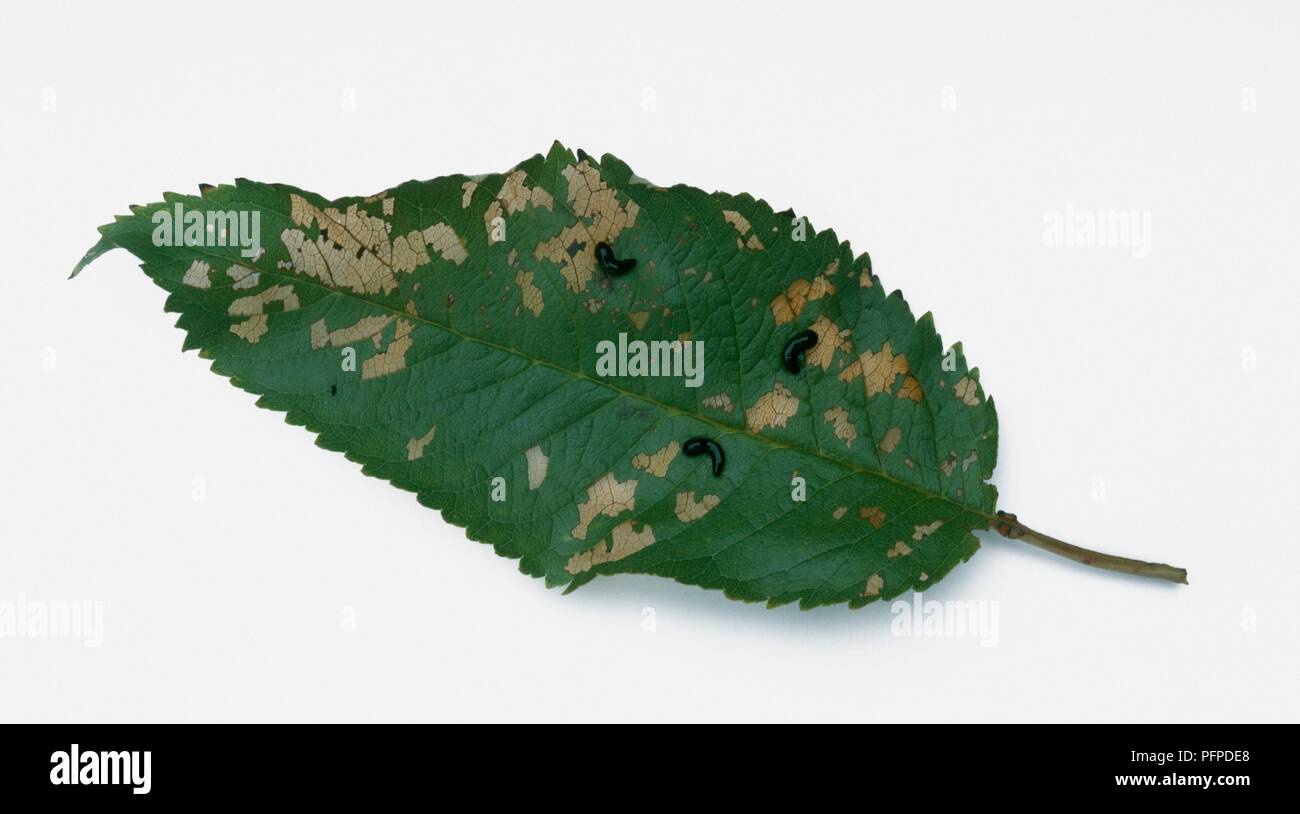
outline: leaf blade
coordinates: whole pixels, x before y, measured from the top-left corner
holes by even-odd
[[[865,254],[857,258],[828,231],[791,239],[797,221],[752,198],[644,183],[617,159],[581,160],[558,145],[506,174],[409,182],[377,196],[329,201],[291,187],[247,182],[207,189],[201,197],[171,195],[109,225],[77,270],[114,245],[135,253],[178,313],[187,344],[213,359],[213,369],[317,434],[320,446],[345,452],[369,473],[393,482],[549,584],[576,587],[599,574],[649,572],[756,602],[859,605],[933,583],[979,547],[971,530],[985,527],[996,497],[987,483],[996,455],[996,414],[956,345],[947,371],[930,315],[915,320],[898,292],[886,298]],[[591,350],[620,331],[649,338],[705,340],[705,386],[695,390],[669,378],[600,378]],[[202,211],[260,211],[269,241],[264,255],[251,261],[225,246],[155,246],[154,215],[178,204]],[[715,480],[705,463],[676,454],[659,466],[671,445],[698,434],[713,436],[727,449],[727,469]],[[799,377],[780,369],[782,339],[811,325],[824,336]],[[628,279],[603,277],[591,256],[600,239],[640,262]],[[356,375],[344,375],[337,362],[345,347],[358,354]],[[501,505],[489,499],[493,477],[503,477],[509,498]],[[789,499],[796,472],[809,484],[806,502]],[[548,462],[535,487],[537,453]],[[493,226],[505,226],[506,239],[493,242]]]

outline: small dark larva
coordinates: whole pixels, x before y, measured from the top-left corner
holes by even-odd
[[[783,351],[783,363],[787,370],[796,375],[801,371],[803,355],[817,344],[819,338],[815,331],[809,330],[804,330],[792,337],[785,345]]]
[[[685,442],[682,447],[682,451],[689,457],[694,457],[706,453],[710,456],[712,463],[712,472],[715,477],[720,476],[725,463],[725,457],[722,447],[714,440],[704,437],[693,437]]]
[[[620,260],[616,258],[611,246],[607,243],[599,242],[595,248],[596,258],[600,266],[611,276],[619,276],[632,270],[637,264],[637,260],[629,258]]]

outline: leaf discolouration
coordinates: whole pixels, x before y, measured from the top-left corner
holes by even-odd
[[[737,248],[758,251],[763,251],[765,247],[757,235],[753,233],[752,227],[748,219],[738,212],[730,210],[724,210],[722,214],[725,220],[733,226],[739,234],[737,241]]]
[[[669,466],[681,450],[680,444],[674,440],[652,454],[640,453],[633,457],[631,463],[634,468],[645,471],[651,475],[661,478],[666,476]]]
[[[980,404],[977,385],[972,379],[963,376],[954,386],[954,395],[966,405],[973,407]]]
[[[408,462],[418,460],[423,457],[425,447],[432,441],[436,433],[436,425],[429,427],[429,430],[419,437],[410,438],[407,443],[407,458]]]
[[[836,292],[835,286],[830,282],[829,275],[838,266],[838,261],[823,273],[808,279],[795,279],[785,290],[772,299],[769,306],[777,326],[787,324],[798,319],[809,302],[818,300]]]
[[[845,443],[846,449],[851,449],[854,441],[858,438],[857,430],[850,418],[848,411],[843,407],[835,407],[826,411],[823,415],[825,421],[833,426],[834,435]]]
[[[770,391],[759,397],[755,404],[746,410],[746,425],[751,432],[759,432],[765,429],[786,426],[788,420],[797,413],[800,401],[791,391],[778,381]]]
[[[851,352],[852,345],[848,338],[849,333],[847,329],[842,330],[831,320],[824,315],[819,315],[811,328],[818,336],[818,343],[804,355],[807,364],[819,366],[823,371],[829,370],[837,350],[847,353]]]
[[[523,306],[535,317],[539,317],[544,309],[544,299],[541,291],[533,282],[533,273],[520,270],[516,272],[515,283],[520,289]]]
[[[865,520],[876,529],[880,528],[886,523],[886,513],[879,507],[874,506],[870,507],[860,507],[859,512],[860,518]]]
[[[730,395],[725,392],[720,392],[706,397],[701,400],[701,405],[707,408],[721,411],[725,413],[731,413],[734,408]]]
[[[211,284],[209,274],[211,267],[207,262],[200,260],[194,260],[189,267],[182,278],[182,284],[195,288],[205,290],[210,288]]]
[[[578,505],[579,523],[570,531],[573,538],[581,540],[586,539],[588,529],[591,522],[600,515],[615,517],[623,512],[632,511],[635,507],[635,496],[638,482],[635,478],[620,482],[611,471],[587,487],[587,500]]]
[[[690,523],[700,519],[706,515],[721,502],[718,496],[710,494],[703,495],[700,499],[696,500],[694,491],[677,493],[675,500],[675,507],[674,511],[677,518],[684,523]]]
[[[612,546],[601,540],[591,549],[573,555],[566,565],[566,571],[572,575],[582,574],[596,566],[619,561],[636,553],[653,544],[656,540],[652,527],[646,524],[638,531],[634,529],[633,521],[629,520],[614,527],[611,532]]]
[[[879,595],[884,585],[883,579],[877,572],[868,578],[861,593],[862,597],[874,597]]]
[[[878,449],[882,452],[886,454],[892,453],[902,438],[902,429],[896,425],[888,429],[877,444]]]
[[[527,470],[528,490],[534,491],[540,488],[545,481],[548,473],[549,463],[549,458],[538,444],[525,450],[525,455]]]
[[[413,323],[404,319],[397,319],[395,326],[395,332],[392,340],[383,351],[363,361],[362,366],[361,379],[367,380],[390,375],[406,368],[406,356],[413,344]]]
[[[912,538],[915,541],[920,541],[928,537],[936,532],[944,525],[943,521],[935,520],[930,523],[915,526]]]
[[[310,328],[310,345],[313,351],[328,347],[344,347],[366,339],[373,339],[397,319],[394,315],[377,314],[371,316],[363,317],[354,324],[336,329],[332,331],[328,330],[324,319],[315,321]]]
[[[886,341],[878,352],[863,351],[859,358],[843,370],[839,375],[839,381],[850,382],[862,377],[866,397],[869,399],[882,393],[892,392],[893,384],[897,377],[909,373],[909,365],[905,355],[893,354],[891,342]]]
[[[233,301],[228,308],[228,315],[247,317],[243,321],[231,326],[228,330],[251,344],[257,344],[268,329],[269,321],[265,308],[272,303],[280,303],[284,312],[298,310],[300,301],[290,285],[277,285],[264,290],[257,294],[241,297]]]
[[[899,539],[886,553],[888,558],[893,559],[893,558],[909,556],[912,552],[912,548],[903,541]]]

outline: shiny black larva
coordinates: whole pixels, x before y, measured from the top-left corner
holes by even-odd
[[[632,270],[637,264],[636,259],[631,258],[619,259],[615,256],[612,248],[608,243],[598,242],[595,248],[595,254],[598,263],[605,272],[612,276],[619,276]]]
[[[794,375],[801,372],[803,355],[817,344],[819,338],[816,332],[810,329],[795,334],[784,346],[782,357],[785,368]]]
[[[715,477],[720,476],[725,464],[725,457],[722,447],[714,440],[704,437],[694,437],[687,440],[682,447],[682,451],[689,457],[693,457],[708,453],[712,463],[712,472]]]

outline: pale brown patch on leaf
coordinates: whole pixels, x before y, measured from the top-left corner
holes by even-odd
[[[406,354],[413,345],[412,331],[413,323],[403,319],[397,319],[394,338],[383,352],[364,360],[362,364],[361,378],[365,380],[385,376],[400,371],[406,367]]]
[[[805,359],[809,365],[818,365],[823,371],[828,370],[833,361],[834,353],[838,349],[846,353],[851,351],[851,343],[847,338],[850,332],[846,329],[842,330],[832,321],[824,315],[820,315],[811,327],[818,337],[818,342],[812,349],[806,352]]]
[[[429,248],[437,252],[445,259],[458,266],[462,264],[467,258],[468,254],[463,244],[450,225],[444,223],[437,223],[423,230],[422,235]]]
[[[643,330],[647,324],[650,314],[648,311],[628,312],[628,319],[636,330]]]
[[[374,315],[361,318],[356,324],[331,331],[326,331],[326,323],[325,319],[317,320],[311,327],[311,348],[317,350],[326,347],[343,347],[365,339],[372,339],[381,333],[396,318],[391,315]]]
[[[893,547],[886,552],[887,557],[892,559],[897,557],[910,555],[913,551],[905,542],[900,540],[895,543]]]
[[[268,317],[264,314],[255,314],[240,322],[230,326],[230,331],[251,344],[257,344],[268,329]]]
[[[868,350],[863,352],[860,357],[839,374],[839,381],[850,382],[861,376],[863,378],[866,397],[870,398],[880,393],[891,391],[896,376],[910,372],[906,356],[893,354],[890,342],[885,342],[881,350],[875,354]]]
[[[943,521],[937,520],[925,525],[916,525],[912,537],[913,541],[921,541],[935,532],[943,526]]]
[[[745,411],[747,428],[752,432],[757,432],[770,427],[785,427],[788,419],[796,414],[800,403],[788,388],[777,381],[771,391],[759,397],[755,404]]]
[[[546,479],[549,463],[549,459],[538,444],[525,451],[527,466],[528,487],[530,491],[538,489]]]
[[[430,259],[425,247],[423,233],[413,231],[408,234],[399,236],[392,242],[392,266],[395,271],[406,272],[412,271],[419,266],[428,263]]]
[[[227,275],[232,281],[232,290],[245,290],[256,287],[260,279],[260,274],[242,265],[234,264],[227,269]]]
[[[493,200],[485,211],[483,218],[485,231],[488,236],[489,243],[493,240],[494,223],[498,218],[502,217],[502,206],[501,202],[497,200]]]
[[[703,517],[720,503],[720,499],[717,495],[706,494],[697,502],[695,498],[696,492],[680,492],[676,494],[675,514],[679,520],[685,523],[693,522]]]
[[[653,454],[640,453],[633,457],[631,463],[634,468],[645,471],[656,477],[665,477],[669,466],[679,453],[681,447],[676,440],[671,442]]]
[[[414,461],[420,459],[423,455],[424,449],[434,438],[436,431],[436,425],[433,425],[423,436],[409,439],[407,443],[407,461]]]
[[[462,208],[469,208],[474,193],[479,183],[471,180],[466,180],[462,185],[463,194],[462,197]]]
[[[923,396],[922,390],[919,382],[914,376],[906,376],[897,393],[897,397],[901,399],[909,399],[918,403],[922,400]]]
[[[740,212],[725,210],[722,213],[725,220],[733,226],[739,234],[737,244],[739,248],[760,251],[765,248],[757,234],[753,233],[750,222]]]
[[[864,589],[860,594],[864,597],[871,597],[879,595],[884,584],[883,580],[878,573],[870,576],[867,580]]]
[[[884,524],[886,520],[886,515],[884,511],[878,507],[860,507],[859,512],[860,518],[865,520],[877,529],[881,528]]]
[[[834,407],[824,413],[824,420],[834,426],[834,433],[836,437],[844,441],[847,448],[851,448],[858,435],[856,427],[850,420],[848,411],[842,407]]]
[[[604,515],[613,517],[625,511],[634,510],[637,480],[631,479],[621,482],[610,471],[588,487],[587,500],[578,505],[579,522],[570,533],[575,539],[585,539],[590,524],[597,516]]]
[[[701,404],[707,408],[720,410],[730,414],[733,410],[733,405],[728,393],[724,392],[720,392],[701,399]]]
[[[896,447],[902,437],[902,432],[900,427],[895,426],[888,429],[877,445],[880,450],[887,454],[891,453]]]
[[[979,404],[979,396],[976,382],[970,378],[962,377],[954,386],[954,393],[962,402],[968,406],[975,406]]]
[[[729,223],[739,232],[742,237],[751,230],[751,223],[740,212],[725,210],[722,213],[725,220]]]
[[[248,318],[230,327],[230,331],[251,344],[256,344],[268,329],[268,318],[264,308],[271,302],[280,302],[285,312],[297,310],[300,302],[290,285],[277,285],[264,290],[257,294],[242,297],[235,300],[228,306],[228,314],[232,316],[243,316]]]
[[[204,261],[200,260],[194,260],[189,267],[182,278],[182,283],[188,286],[199,289],[209,289],[211,286],[209,275],[210,269],[210,265]]]
[[[516,284],[520,287],[523,305],[536,317],[540,315],[544,308],[544,304],[542,292],[533,282],[534,273],[518,270],[515,279]]]
[[[839,520],[846,514],[847,510],[847,506],[839,506],[832,512],[832,516],[834,520]]]
[[[419,263],[424,246],[419,233],[413,232],[402,240],[402,247],[395,258],[387,222],[366,212],[353,203],[344,212],[333,208],[320,209],[298,194],[291,194],[291,217],[295,225],[309,228],[316,223],[320,232],[314,242],[300,229],[284,229],[280,237],[288,253],[292,270],[319,280],[330,288],[347,288],[359,293],[391,293],[397,286],[394,271],[410,271]]]
[[[655,537],[651,526],[645,524],[639,532],[633,531],[633,521],[629,520],[615,527],[610,534],[614,544],[610,548],[603,539],[590,549],[573,555],[566,565],[566,571],[573,575],[581,574],[598,565],[623,559],[642,550],[655,542]]]
[[[507,214],[512,214],[523,211],[529,205],[552,210],[554,202],[553,197],[549,192],[539,185],[531,188],[526,184],[527,174],[522,170],[517,170],[507,175],[503,184],[496,197],[502,203]]]
[[[814,277],[810,280],[798,279],[792,282],[785,292],[778,295],[769,303],[777,326],[793,322],[802,312],[807,303],[835,293],[835,288],[828,276],[839,265],[837,260],[824,272]]]
[[[961,465],[962,471],[966,472],[972,465],[978,461],[978,454],[976,450],[971,450],[968,456],[962,460]]]
[[[949,455],[938,465],[942,473],[946,476],[950,476],[955,469],[957,464],[957,457],[955,453],[950,451]]]

